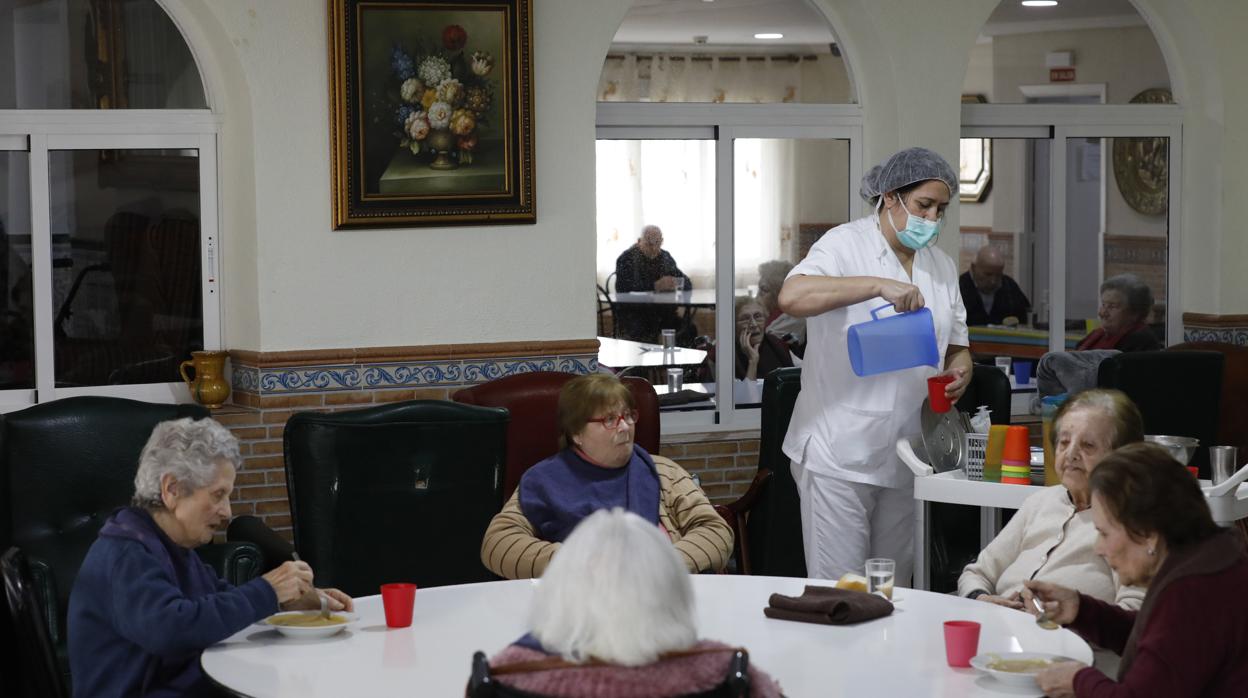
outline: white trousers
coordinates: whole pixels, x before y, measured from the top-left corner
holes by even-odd
[[[913,495],[913,484],[903,488],[890,488],[854,482],[812,472],[795,461],[791,469],[799,493],[806,565],[808,577],[835,580],[848,572],[864,575],[866,558],[892,558],[896,564],[896,585],[909,587],[913,568],[913,546],[916,504]]]

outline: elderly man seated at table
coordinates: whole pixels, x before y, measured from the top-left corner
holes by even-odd
[[[618,508],[589,515],[576,527],[536,588],[530,613],[530,632],[491,659],[491,671],[499,682],[534,695],[575,698],[586,696],[644,696],[653,697],[702,695],[725,681],[736,647],[697,638],[692,585],[682,561],[657,527],[640,517]],[[780,686],[765,673],[751,666],[748,671],[749,695],[762,698],[780,697]]]
[[[982,325],[1014,325],[1027,322],[1031,303],[1014,279],[1004,273],[1004,259],[999,251],[989,243],[980,248],[968,271],[963,273],[959,279],[960,292],[967,312],[967,324],[971,326]]]
[[[492,572],[511,579],[541,576],[562,543],[580,521],[596,510],[623,507],[661,529],[673,544],[689,572],[722,570],[731,554],[734,535],[687,472],[670,459],[652,455],[633,443],[636,414],[631,393],[616,377],[606,374],[591,374],[568,381],[559,394],[557,412],[562,450],[526,471],[513,495],[489,525],[482,544],[481,559]]]
[[[81,567],[71,593],[68,614],[68,649],[75,696],[179,696],[211,694],[211,685],[200,669],[200,654],[206,648],[281,609],[320,608],[320,601],[308,564],[291,561],[237,588],[222,580],[192,550],[208,542],[230,521],[230,496],[241,459],[236,438],[216,421],[184,419],[158,424],[140,455],[132,506],[118,510],[104,524]],[[327,596],[331,610],[353,609],[352,599],[334,588],[318,592]]]
[[[1131,609],[1139,609],[1144,592],[1140,588],[1123,585],[1108,564],[1094,550],[1097,534],[1090,509],[1089,479],[1101,460],[1117,447],[1143,440],[1143,421],[1138,409],[1125,394],[1115,390],[1091,390],[1078,394],[1064,403],[1055,416],[1054,430],[1055,468],[1062,482],[1029,497],[1001,532],[963,572],[958,582],[958,594],[1019,609],[1024,582],[1035,579],[1073,587],[1093,597]]]
[[[643,229],[637,243],[620,254],[616,262],[615,292],[672,292],[679,282],[686,291],[692,288],[689,278],[680,270],[671,254],[662,249],[663,235],[659,226],[647,225]],[[616,321],[620,338],[653,343],[662,329],[687,329],[677,314],[675,305],[657,305],[615,304]]]
[[[1132,274],[1122,274],[1108,279],[1101,285],[1098,311],[1101,327],[1091,332],[1080,341],[1073,352],[1049,352],[1042,357],[1037,368],[1037,390],[1042,396],[1072,393],[1096,386],[1099,364],[1107,358],[1122,352],[1158,350],[1163,346],[1147,323],[1153,307],[1153,296],[1147,284]]]
[[[1227,698],[1248,695],[1248,602],[1243,592],[1248,585],[1248,559],[1240,533],[1216,525],[1198,482],[1162,448],[1149,444],[1134,444],[1109,455],[1091,479],[1092,513],[1099,534],[1095,549],[1125,582],[1149,589],[1138,612],[1108,604],[1076,587],[1033,581],[1027,583],[1026,599],[1040,598],[1046,617],[1092,642],[1122,654],[1115,681],[1097,669],[1077,662],[1058,662],[1038,673],[1038,687],[1054,698],[1165,696],[1169,698]]]

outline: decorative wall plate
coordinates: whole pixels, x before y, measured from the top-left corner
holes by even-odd
[[[1143,137],[1139,138],[1113,138],[1113,170],[1118,187],[1127,204],[1140,213],[1147,215],[1164,215],[1168,209],[1169,139],[1162,137]],[[1175,103],[1169,88],[1153,88],[1141,92],[1131,99],[1130,103],[1169,104]]]

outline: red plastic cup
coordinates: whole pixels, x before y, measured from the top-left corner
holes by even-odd
[[[945,390],[946,386],[955,380],[955,377],[951,375],[945,375],[941,376],[934,376],[927,379],[929,395],[929,402],[932,410],[937,413],[943,413],[947,412],[951,409],[952,405],[951,401],[946,397]]]
[[[1187,466],[1187,468],[1191,473],[1194,478],[1199,478],[1199,468],[1196,466]]]
[[[380,589],[387,626],[393,628],[410,627],[412,620],[415,593],[417,588],[414,583],[390,583],[381,585]]]
[[[978,643],[981,625],[977,622],[953,620],[944,622],[944,632],[947,661],[951,667],[969,667],[971,658],[977,654]]]

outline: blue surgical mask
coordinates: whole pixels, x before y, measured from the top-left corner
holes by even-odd
[[[933,221],[910,213],[903,199],[898,195],[898,200],[907,214],[907,223],[903,229],[898,230],[892,222],[891,214],[884,214],[896,234],[899,241],[904,245],[917,251],[929,246],[939,234],[943,218]]]

